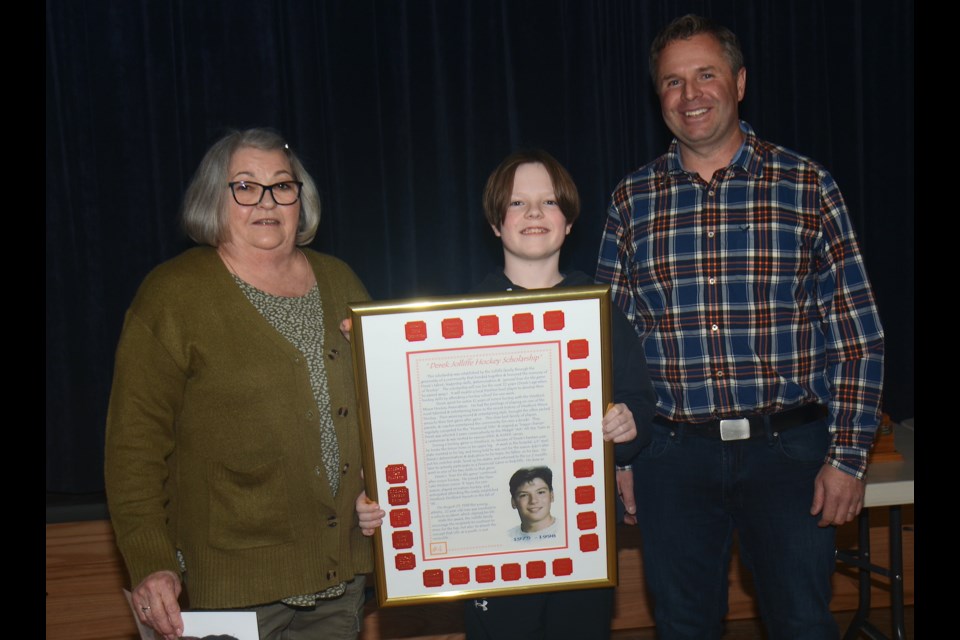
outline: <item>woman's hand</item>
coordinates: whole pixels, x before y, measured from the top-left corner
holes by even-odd
[[[349,317],[342,320],[339,326],[341,332],[347,341],[350,341],[351,337],[352,325],[352,318]]]
[[[610,406],[602,420],[602,431],[604,440],[616,443],[628,442],[634,440],[637,435],[636,425],[631,411],[623,402]]]
[[[365,536],[372,536],[375,532],[383,523],[383,519],[386,515],[385,511],[381,510],[379,505],[368,498],[364,490],[356,500],[355,505],[361,531]]]
[[[135,588],[132,594],[132,601],[137,610],[137,614],[141,622],[151,627],[166,640],[177,640],[183,633],[183,624],[178,599],[182,589],[182,584],[179,576],[173,572],[164,570],[150,574]]]

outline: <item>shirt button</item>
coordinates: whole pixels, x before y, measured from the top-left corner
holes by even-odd
[[[715,191],[712,190],[708,192],[708,195],[712,197],[715,196]]]
[[[715,232],[711,230],[712,231],[708,231],[707,234],[708,238],[712,238],[715,236]]]
[[[725,377],[723,376],[725,375],[724,372],[722,370],[718,370],[715,372],[715,376],[719,378]]]
[[[719,328],[717,324],[712,324],[711,326],[711,330],[715,332],[716,330],[717,332]]]

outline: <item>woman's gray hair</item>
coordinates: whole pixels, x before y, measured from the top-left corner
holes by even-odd
[[[282,151],[289,161],[295,179],[302,182],[299,220],[297,229],[296,244],[300,246],[309,244],[315,236],[320,221],[320,197],[314,182],[298,158],[281,135],[271,129],[254,128],[241,131],[232,131],[220,139],[206,152],[185,193],[181,218],[183,228],[190,238],[198,243],[217,247],[224,239],[228,200],[231,196],[227,185],[229,165],[235,153],[242,148],[252,148],[264,151]]]

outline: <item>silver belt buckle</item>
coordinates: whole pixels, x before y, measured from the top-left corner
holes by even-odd
[[[720,432],[722,441],[732,441],[750,439],[750,424],[748,418],[739,418],[737,419],[726,419],[720,421]]]

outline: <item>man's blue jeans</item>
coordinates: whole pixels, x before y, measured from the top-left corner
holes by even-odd
[[[817,526],[819,517],[810,515],[815,477],[822,466],[830,438],[825,421],[821,420],[773,434],[768,428],[765,437],[729,442],[693,435],[691,427],[654,425],[653,440],[633,462],[646,585],[653,598],[658,640],[721,638],[727,608],[728,576],[733,529],[737,529],[742,560],[753,575],[760,612],[771,640],[834,639],[840,634],[830,611],[831,577],[835,564],[835,528]]]

